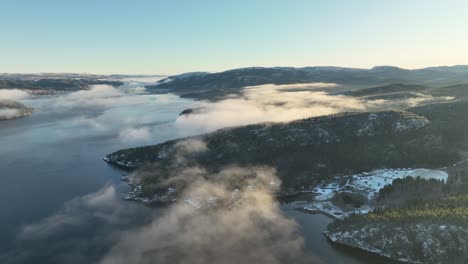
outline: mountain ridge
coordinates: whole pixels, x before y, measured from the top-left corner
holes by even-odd
[[[292,67],[253,67],[234,69],[212,73],[200,72],[169,76],[152,85],[145,86],[151,92],[171,92],[186,97],[202,99],[209,99],[222,97],[231,94],[240,93],[239,89],[244,87],[267,84],[274,84],[278,85],[312,83],[322,82],[329,83],[334,83],[345,86],[358,86],[362,88],[373,86],[381,86],[396,83],[401,83],[434,86],[447,86],[468,83],[468,66],[459,65],[455,66],[431,67],[411,70],[390,66],[379,66],[369,69],[321,66],[296,68]]]

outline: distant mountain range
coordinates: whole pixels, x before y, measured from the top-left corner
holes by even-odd
[[[81,78],[77,79],[71,78],[42,78],[33,80],[21,78],[9,78],[1,79],[0,77],[0,89],[15,89],[38,90],[70,91],[83,89],[91,85],[99,85],[101,84],[117,86],[123,85],[123,82],[117,81],[111,81],[95,79],[85,79]]]
[[[30,74],[0,73],[0,89],[15,89],[30,90],[30,92],[38,93],[43,92],[45,93],[57,91],[74,91],[83,89],[87,89],[91,85],[105,85],[120,86],[124,84],[125,78],[136,78],[157,77],[162,78],[165,76],[159,75],[121,75],[121,74],[105,75],[72,73],[46,73]]]
[[[146,87],[154,92],[172,92],[187,97],[206,99],[216,99],[231,93],[239,93],[239,88],[265,84],[289,84],[322,82],[361,87],[386,85],[396,83],[415,84],[436,87],[468,83],[468,66],[453,66],[433,67],[411,70],[390,66],[380,66],[368,69],[333,67],[306,67],[302,68],[282,67],[265,68],[257,67],[235,69],[217,73],[197,72],[171,76],[161,80],[155,84]]]

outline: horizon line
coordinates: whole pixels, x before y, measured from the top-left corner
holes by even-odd
[[[371,67],[367,68],[363,67],[359,67],[324,65],[295,66],[249,66],[233,68],[217,71],[204,71],[202,70],[186,71],[173,74],[155,73],[114,73],[80,72],[81,71],[72,72],[68,71],[68,72],[53,71],[43,72],[0,72],[0,75],[45,75],[64,74],[87,75],[95,75],[110,76],[114,75],[141,76],[173,76],[186,73],[198,72],[215,73],[220,73],[233,70],[255,68],[292,68],[296,69],[317,67],[318,68],[337,68],[348,69],[371,70],[380,67],[392,67],[404,70],[421,70],[431,68],[440,68],[447,67],[445,68],[460,67],[468,67],[468,64],[456,64],[452,65],[436,65],[421,67],[409,68],[411,67],[403,67],[392,65],[378,65]]]

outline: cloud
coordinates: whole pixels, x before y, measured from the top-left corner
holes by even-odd
[[[339,85],[335,83],[326,83],[321,82],[317,83],[304,83],[292,84],[276,85],[278,89],[287,91],[288,90],[302,90],[300,89],[309,90],[307,89],[313,90],[327,88],[332,88],[339,87]],[[267,85],[252,86],[250,87],[255,88],[267,87],[272,86],[269,84],[265,84]]]
[[[401,98],[389,100],[383,99],[367,100],[363,101],[366,108],[370,111],[385,109],[404,109],[430,103],[437,103],[450,101],[455,99],[455,97],[449,96],[435,96],[419,93],[413,93],[412,97],[406,98]]]
[[[70,121],[70,125],[73,127],[81,127],[85,129],[83,130],[89,131],[90,128],[94,133],[98,132],[101,132],[106,133],[110,132],[110,130],[106,123],[100,122],[98,118],[92,118],[85,116],[79,116],[72,118]],[[76,129],[75,132],[77,132]]]
[[[101,137],[112,137],[127,145],[146,144],[178,137],[204,133],[225,127],[243,125],[262,122],[284,122],[309,117],[333,114],[348,111],[373,111],[385,109],[403,109],[410,106],[431,102],[436,99],[426,95],[420,95],[416,97],[399,100],[368,100],[340,95],[330,95],[325,90],[338,85],[331,83],[310,83],[304,84],[272,85],[272,84],[244,87],[242,96],[231,97],[217,102],[200,101],[194,102],[180,98],[174,95],[164,95],[146,94],[140,83],[118,88],[104,85],[94,86],[90,89],[70,93],[39,100],[38,112],[51,112],[72,114],[71,121],[67,126],[68,131],[59,131],[61,135],[77,135],[84,136],[92,134]],[[177,113],[188,107],[201,107],[204,111],[197,111],[188,115],[183,115],[177,118]],[[167,121],[166,125],[155,124],[155,121]],[[158,134],[157,138],[150,136]],[[171,122],[176,117],[175,123]]]
[[[47,103],[49,108],[54,108],[57,110],[64,111],[76,109],[99,108],[105,108],[113,106],[120,102],[125,93],[116,88],[112,86],[106,85],[94,85],[88,90],[82,90],[74,92],[69,93],[65,95],[58,97],[51,98]]]
[[[126,144],[147,144],[155,140],[154,127],[151,126],[152,121],[152,117],[142,113],[138,118],[128,114],[128,113],[121,114],[121,111],[107,110],[97,116],[91,115],[81,115],[73,117],[66,124],[66,126],[61,128],[62,129],[61,134],[77,136],[101,136],[114,138],[120,142]]]
[[[156,263],[271,263],[315,263],[313,259],[303,251],[303,240],[299,233],[297,224],[292,220],[284,216],[274,200],[271,185],[279,181],[272,169],[264,168],[244,168],[234,167],[212,175],[201,173],[199,169],[185,171],[184,177],[191,182],[189,186],[182,195],[184,200],[192,202],[179,202],[167,210],[164,215],[138,231],[123,237],[103,259],[101,264],[139,263],[143,264]],[[195,209],[191,204],[197,204],[200,209]],[[234,190],[233,186],[238,186],[238,190]]]
[[[85,224],[90,218],[96,218],[110,224],[116,223],[121,220],[123,211],[119,204],[115,202],[116,197],[116,192],[115,188],[111,186],[108,186],[99,191],[73,200],[67,203],[62,211],[52,216],[47,218],[40,223],[27,226],[24,227],[19,235],[19,239],[27,240],[32,239],[45,239],[54,235],[59,232],[63,231],[68,228],[71,228]]]
[[[29,95],[27,92],[17,89],[0,89],[0,99],[12,100],[16,100],[25,99],[29,97]]]
[[[176,143],[175,147],[179,153],[179,154],[183,155],[201,152],[205,151],[208,149],[205,142],[200,140],[194,139],[185,139],[187,140],[180,141]]]
[[[36,101],[43,110],[58,112],[75,111],[87,112],[94,111],[102,111],[123,106],[144,104],[150,101],[156,101],[155,97],[143,95],[143,87],[138,87],[125,89],[121,89],[108,85],[94,85],[89,87],[91,89],[77,91],[41,99]]]
[[[128,128],[124,129],[120,132],[119,137],[122,141],[129,143],[139,142],[143,141],[147,141],[152,137],[152,133],[148,127],[142,127],[140,128]]]
[[[108,264],[131,263],[136,264],[165,263],[316,263],[315,259],[305,253],[303,239],[299,231],[297,223],[283,215],[272,194],[280,184],[273,169],[265,167],[232,167],[215,174],[210,174],[196,168],[186,169],[184,178],[191,177],[190,183],[177,202],[166,209],[147,208],[135,203],[122,201],[114,187],[107,186],[98,192],[74,199],[66,203],[63,209],[38,223],[23,227],[18,236],[17,246],[10,253],[0,256],[1,263],[97,263]],[[188,203],[188,198],[202,205],[198,210]]]
[[[341,95],[330,95],[325,92],[313,90],[319,88],[333,87],[337,84],[315,83],[317,84],[281,85],[265,85],[246,87],[242,97],[226,99],[215,103],[203,102],[201,106],[206,110],[190,115],[183,115],[178,118],[176,123],[180,129],[194,129],[202,132],[209,131],[228,126],[235,126],[268,121],[282,122],[314,116],[327,115],[345,111],[365,111],[366,107],[362,101],[358,99]],[[312,87],[312,90],[305,90],[298,88]]]
[[[22,104],[15,101],[0,99],[0,120],[5,120],[28,115],[32,113],[32,109],[27,107]]]
[[[12,250],[0,256],[0,263],[69,263],[73,264],[90,263],[96,263],[112,246],[122,235],[142,225],[150,223],[154,218],[154,214],[146,208],[137,204],[122,201],[115,187],[109,185],[94,193],[76,198],[66,203],[61,210],[37,223],[24,226],[18,234],[16,244]]]
[[[147,92],[146,88],[143,86],[139,86],[137,87],[136,87],[129,89],[129,92],[135,94],[146,94]]]
[[[154,132],[158,131],[159,139],[162,132],[176,136],[179,134],[173,132],[169,133],[164,125],[175,118],[182,107],[189,100],[184,100],[174,95],[136,94],[128,87],[118,89],[108,85],[97,85],[88,90],[78,91],[54,96],[37,98],[31,101],[38,113],[61,118],[61,126],[55,131],[59,137],[104,137],[113,138],[127,145],[154,143]]]
[[[272,85],[273,84],[245,87],[242,96],[233,96],[217,102],[202,101],[197,109],[192,113],[180,116],[176,121],[176,126],[181,130],[196,131],[200,133],[209,132],[223,127],[236,126],[264,122],[285,122],[310,117],[334,114],[344,112],[377,111],[393,109],[404,109],[423,104],[448,101],[455,99],[451,97],[440,97],[419,93],[412,93],[410,97],[389,100],[381,99],[370,100],[342,95],[333,95],[326,92],[326,88],[337,87],[335,83],[309,83],[305,84]]]
[[[11,108],[0,108],[0,120],[10,119],[21,116],[23,115],[21,109]]]

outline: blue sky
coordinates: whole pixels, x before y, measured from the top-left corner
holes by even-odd
[[[438,65],[468,64],[468,1],[462,0],[443,1],[429,0],[424,1],[342,0],[282,0],[242,0],[232,1],[210,0],[154,0],[150,1],[88,0],[44,0],[40,1],[0,0],[0,72],[67,72],[171,74],[190,71],[220,71],[232,68],[252,66],[303,66],[326,65],[360,67],[367,68],[377,65],[393,65],[410,68]]]

